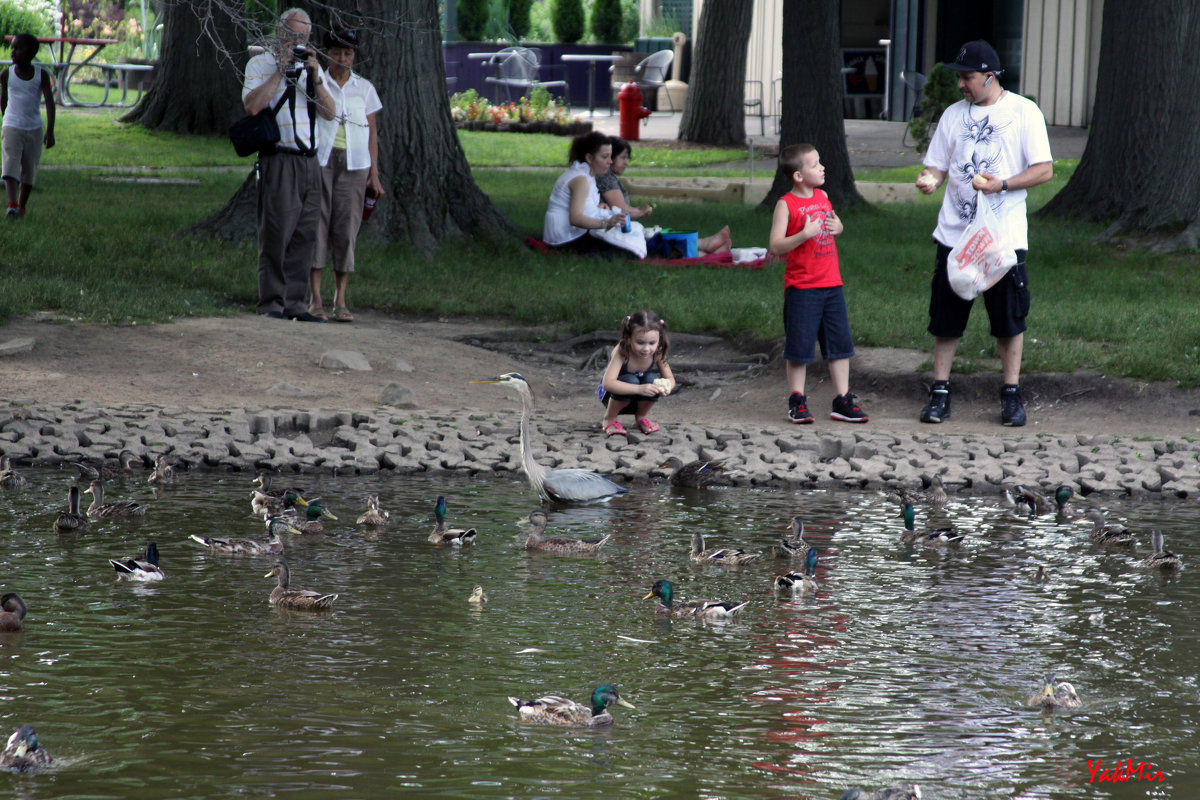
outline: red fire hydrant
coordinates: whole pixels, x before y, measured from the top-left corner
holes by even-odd
[[[621,138],[631,142],[639,139],[639,121],[651,115],[649,109],[643,107],[643,95],[636,83],[630,82],[622,87],[618,95],[620,120],[619,127]]]

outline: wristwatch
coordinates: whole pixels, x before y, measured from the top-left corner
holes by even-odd
[[[1008,190],[1008,185],[1007,180],[1002,180],[1002,187],[1001,192],[1005,194]]]

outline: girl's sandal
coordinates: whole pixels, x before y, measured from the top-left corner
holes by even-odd
[[[643,434],[649,435],[660,430],[660,426],[651,421],[647,416],[637,420],[637,425]]]
[[[627,431],[619,420],[615,419],[603,427],[603,431],[606,436],[609,436],[619,434],[627,434]]]
[[[351,312],[344,306],[339,306],[334,308],[333,319],[338,322],[353,322],[354,318]]]
[[[326,320],[327,318],[323,307],[318,305],[310,305],[308,309],[309,314],[321,320]]]

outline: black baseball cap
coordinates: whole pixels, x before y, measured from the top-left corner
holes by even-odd
[[[342,47],[357,50],[359,46],[359,37],[356,31],[349,29],[332,29],[327,34],[325,38],[325,48]]]
[[[999,74],[1003,72],[998,54],[988,42],[983,40],[974,40],[962,45],[954,61],[943,65],[949,69],[960,72],[989,72]]]

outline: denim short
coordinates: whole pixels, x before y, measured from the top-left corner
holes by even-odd
[[[1011,338],[1026,331],[1025,321],[1030,308],[1030,299],[1025,262],[1026,250],[1016,250],[1017,262],[994,286],[982,294],[989,317],[992,337]],[[929,333],[939,338],[960,338],[964,334],[974,301],[963,300],[950,288],[946,264],[951,248],[938,243],[931,289]]]
[[[597,387],[597,393],[601,403],[607,405],[610,398],[614,403],[621,404],[621,410],[617,413],[635,413],[637,404],[641,402],[656,402],[660,395],[647,396],[635,395],[616,395],[605,392],[602,383]],[[643,372],[629,372],[622,369],[616,379],[621,382],[640,385],[651,383],[661,377],[655,365]]]
[[[785,342],[784,358],[792,363],[805,364],[813,362],[815,355],[815,345],[819,343],[823,357],[827,360],[848,359],[855,355],[842,286],[826,288],[808,289],[785,288],[784,312]]]

